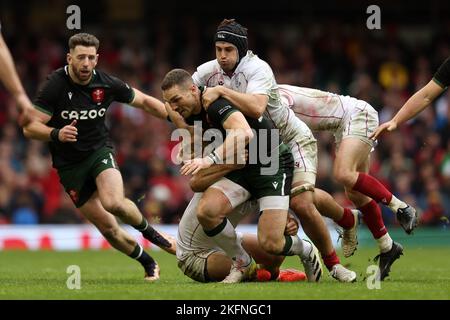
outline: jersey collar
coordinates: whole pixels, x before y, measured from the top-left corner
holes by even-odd
[[[248,50],[246,55],[241,59],[235,68],[230,78],[231,78],[238,73],[239,73],[239,70],[246,62],[248,60],[254,55],[251,50]],[[220,71],[224,76],[228,76],[226,72],[221,68],[219,63],[216,61],[219,66]]]
[[[85,85],[81,85],[74,82],[70,76],[68,67],[70,66],[66,65],[64,67],[64,71],[67,76],[72,83],[79,86],[84,87],[89,87],[94,81],[97,75],[97,73],[95,69],[93,69],[93,74],[91,78],[89,83]]]

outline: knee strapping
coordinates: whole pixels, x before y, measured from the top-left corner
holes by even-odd
[[[314,192],[315,188],[314,184],[306,183],[305,184],[295,187],[291,189],[290,197],[292,198],[299,194],[309,191],[310,191]]]

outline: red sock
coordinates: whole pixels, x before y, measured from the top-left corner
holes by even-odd
[[[353,185],[353,190],[357,191],[373,199],[377,202],[380,202],[386,205],[389,204],[392,198],[392,193],[381,183],[375,178],[367,174],[360,172],[357,180],[354,186]]]
[[[387,233],[387,230],[384,224],[382,217],[381,210],[378,204],[372,199],[369,203],[358,209],[362,212],[363,219],[367,226],[369,228],[375,239],[377,239],[381,237]]]
[[[345,229],[349,229],[353,227],[355,222],[355,219],[353,214],[352,213],[351,209],[347,208],[344,208],[344,212],[342,217],[340,220],[336,221],[335,222],[340,226]]]
[[[331,270],[333,266],[340,263],[340,261],[337,255],[335,250],[333,250],[331,254],[322,257],[325,265],[329,271],[330,270]]]

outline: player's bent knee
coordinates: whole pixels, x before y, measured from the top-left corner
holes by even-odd
[[[339,169],[334,171],[334,178],[341,184],[342,184],[346,186],[352,187],[355,181],[354,182],[354,177],[356,173],[349,170],[345,170]]]
[[[113,215],[120,216],[124,211],[124,206],[123,202],[111,200],[102,204],[105,210],[113,214]]]
[[[215,208],[214,206],[211,202],[201,199],[198,206],[197,211],[197,217],[201,223],[205,222],[209,222],[213,221],[217,219],[219,215],[219,213],[217,210],[217,205]]]
[[[283,249],[283,243],[281,239],[279,239],[272,237],[264,237],[260,239],[260,245],[264,251],[270,254],[272,254],[277,255],[281,253]]]
[[[119,233],[119,228],[117,227],[110,227],[100,230],[100,231],[105,238],[109,241],[114,241],[118,239]]]
[[[314,204],[313,201],[305,201],[300,197],[296,197],[291,200],[290,206],[291,208],[299,218],[301,220],[307,219],[311,219],[315,216],[316,212],[316,209]]]

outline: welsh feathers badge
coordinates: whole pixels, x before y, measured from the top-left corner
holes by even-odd
[[[91,96],[93,101],[98,104],[102,103],[104,99],[104,89],[100,88],[96,88],[91,92]]]

